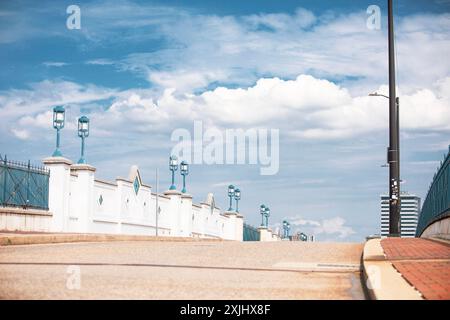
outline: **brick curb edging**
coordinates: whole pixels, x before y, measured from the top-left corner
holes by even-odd
[[[13,235],[4,234],[0,236],[0,246],[17,245],[42,244],[79,242],[97,242],[120,241],[164,241],[175,242],[204,241],[226,241],[226,240],[207,238],[176,237],[166,237],[127,235],[99,234],[11,234]]]
[[[362,264],[362,274],[363,282],[362,284],[369,298],[373,300],[423,300],[422,296],[415,288],[410,285],[386,258],[381,245],[381,239],[371,239],[365,243],[363,251]]]

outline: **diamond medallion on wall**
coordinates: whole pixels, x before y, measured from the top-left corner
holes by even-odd
[[[100,195],[99,200],[98,200],[100,205],[102,205],[103,201],[103,199],[102,195]]]
[[[138,177],[136,177],[133,184],[136,195],[137,195],[140,187],[140,183],[139,182]]]

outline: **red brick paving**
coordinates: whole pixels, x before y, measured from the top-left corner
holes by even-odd
[[[450,245],[431,240],[416,238],[389,238],[381,240],[381,244],[388,260],[392,260],[393,265],[411,285],[415,287],[422,295],[425,299],[436,300],[450,300]]]

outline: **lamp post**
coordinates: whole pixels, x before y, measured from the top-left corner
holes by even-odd
[[[170,170],[172,173],[172,183],[169,189],[170,190],[176,190],[175,181],[175,171],[177,171],[178,167],[178,159],[175,155],[171,155],[169,159],[169,166]]]
[[[63,127],[64,129],[65,119],[65,108],[62,106],[57,106],[53,108],[53,128],[57,130],[57,133],[56,148],[52,156],[55,157],[61,157],[62,155],[61,151],[60,150],[60,131]]]
[[[265,225],[268,229],[268,218],[270,215],[270,208],[268,207],[266,207],[265,212],[265,216],[264,214],[265,218],[266,222],[265,221]]]
[[[260,212],[262,219],[261,227],[262,226],[264,226],[264,220],[266,207],[263,203],[260,207]]]
[[[237,188],[236,190],[235,188],[235,193],[234,197],[236,201],[236,212],[239,212],[238,206],[238,202],[241,198],[241,193],[239,188]]]
[[[284,220],[283,221],[283,228],[284,234],[283,238],[287,238],[289,237],[290,223],[288,221]]]
[[[189,173],[189,166],[187,162],[186,161],[182,161],[180,164],[180,172],[183,177],[183,188],[181,192],[184,193],[186,193],[186,188],[185,181],[186,175],[190,174]]]
[[[389,174],[389,237],[401,237],[400,213],[401,209],[400,186],[400,157],[399,124],[399,100],[396,94],[395,50],[394,37],[394,23],[393,0],[388,0],[388,64],[389,86],[389,95],[371,94],[371,96],[383,96],[389,99],[389,143],[388,152]]]
[[[85,116],[81,116],[78,120],[78,136],[81,137],[82,141],[81,150],[81,156],[78,162],[80,164],[85,164],[86,162],[85,157],[84,159],[85,147],[85,140],[89,135],[89,121],[88,117]]]
[[[287,238],[289,238],[290,228],[290,224],[291,223],[287,222]]]
[[[389,237],[397,237],[401,235],[400,218],[401,205],[400,188],[400,183],[402,182],[400,178],[400,167],[399,150],[400,146],[399,139],[399,98],[395,97],[395,102],[392,102],[393,99],[386,95],[375,92],[368,95],[382,97],[389,99],[389,146],[387,152],[387,160],[389,167]],[[390,81],[390,94],[393,93],[395,95],[395,83],[393,87]],[[390,80],[395,82],[395,76],[390,74]],[[390,73],[394,67],[390,61]],[[389,21],[391,25],[393,22]]]

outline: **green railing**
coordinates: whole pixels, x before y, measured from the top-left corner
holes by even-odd
[[[49,176],[49,171],[43,167],[32,166],[29,161],[25,163],[7,160],[6,155],[4,158],[0,156],[0,206],[18,207],[25,208],[31,208],[48,210]]]
[[[243,241],[260,241],[260,234],[257,228],[254,227],[250,225],[244,223],[243,237]]]
[[[434,222],[450,215],[450,191],[449,187],[450,175],[450,145],[449,147],[449,151],[434,176],[422,207],[415,236],[420,236],[427,227]]]

